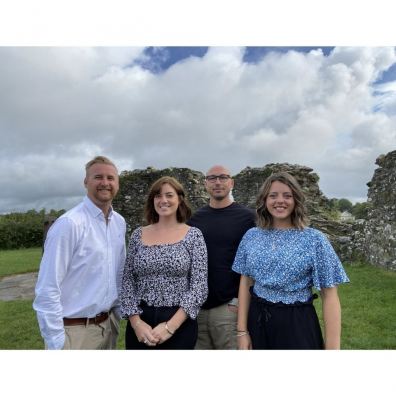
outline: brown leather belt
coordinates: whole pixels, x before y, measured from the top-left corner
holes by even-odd
[[[99,314],[92,318],[63,318],[63,322],[65,326],[85,325],[92,324],[98,325],[99,324],[106,320],[109,316],[109,312],[103,312]]]

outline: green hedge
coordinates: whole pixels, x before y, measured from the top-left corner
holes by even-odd
[[[2,215],[0,215],[0,249],[14,249],[36,247],[42,246],[44,229],[44,222],[50,218],[56,218],[63,214],[64,210],[57,211],[52,210],[47,214],[44,209],[40,211],[30,210],[24,213],[13,213]]]

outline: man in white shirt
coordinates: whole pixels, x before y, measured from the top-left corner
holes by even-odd
[[[81,203],[64,214],[52,225],[47,235],[37,283],[35,291],[36,295],[33,306],[36,311],[41,333],[47,349],[115,349],[119,326],[119,294],[125,257],[125,237],[126,227],[124,218],[113,210],[111,204],[119,189],[119,179],[117,167],[106,157],[98,156],[87,163],[84,184],[87,190],[87,195]]]

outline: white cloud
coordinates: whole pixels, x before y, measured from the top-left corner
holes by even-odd
[[[268,53],[259,63],[249,64],[243,62],[244,49],[236,47],[213,47],[201,58],[193,57],[185,59],[157,75],[141,68],[135,61],[145,56],[142,48],[0,48],[0,108],[1,164],[7,188],[0,191],[0,212],[17,209],[53,205],[56,209],[68,206],[84,193],[82,182],[84,164],[95,154],[108,154],[118,165],[120,170],[133,168],[181,166],[204,171],[212,164],[222,162],[235,173],[247,166],[261,166],[274,162],[296,163],[312,167],[321,177],[320,186],[327,195],[363,200],[367,190],[365,183],[371,179],[377,155],[396,149],[396,95],[395,82],[378,85],[374,84],[396,60],[395,48],[338,47],[327,57],[319,50],[308,52]]]

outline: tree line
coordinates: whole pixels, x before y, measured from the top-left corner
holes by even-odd
[[[14,249],[35,247],[39,247],[43,245],[44,229],[44,225],[46,221],[50,221],[57,218],[65,212],[65,210],[61,210],[57,211],[52,209],[47,214],[44,208],[40,211],[32,210],[22,213],[13,213],[0,215],[0,249]]]
[[[363,203],[358,202],[354,204],[350,201],[345,198],[338,199],[334,198],[329,201],[330,203],[331,209],[340,212],[344,212],[346,211],[350,213],[357,219],[367,219],[368,211],[371,205],[367,202],[361,202]]]

